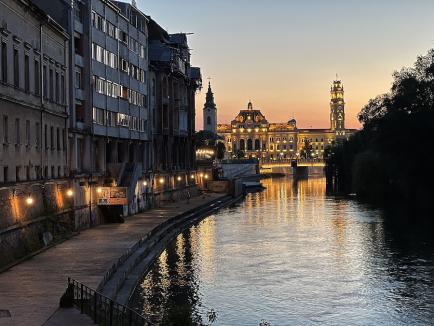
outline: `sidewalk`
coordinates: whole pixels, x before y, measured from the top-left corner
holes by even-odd
[[[96,288],[102,279],[107,269],[129,248],[142,236],[158,225],[169,218],[224,196],[220,194],[207,194],[205,199],[200,196],[191,199],[189,205],[185,201],[173,203],[127,218],[124,224],[107,224],[83,231],[78,235],[14,267],[0,275],[0,310],[9,310],[12,318],[0,318],[0,325],[43,325],[58,308],[59,300],[66,288],[68,275],[92,288]]]

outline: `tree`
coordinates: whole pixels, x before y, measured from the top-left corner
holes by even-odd
[[[245,155],[244,151],[240,150],[238,150],[236,156],[238,159],[241,159],[245,157]]]
[[[225,151],[226,153],[226,148],[223,142],[218,142],[216,148],[216,155],[217,159],[223,159],[224,157]]]
[[[368,199],[412,203],[417,207],[429,211],[430,193],[432,193],[430,186],[434,181],[433,174],[428,173],[434,164],[433,156],[431,152],[434,147],[434,139],[432,135],[434,131],[434,50],[430,50],[425,56],[419,56],[412,67],[402,69],[393,74],[394,81],[389,92],[378,96],[370,100],[359,113],[358,118],[363,124],[363,129],[353,135],[348,141],[336,144],[327,154],[327,174],[334,180],[347,192],[355,192],[360,196]]]

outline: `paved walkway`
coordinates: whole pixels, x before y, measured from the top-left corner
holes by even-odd
[[[185,201],[168,204],[163,207],[155,209],[127,218],[124,224],[107,224],[83,231],[78,235],[0,274],[0,310],[9,310],[12,318],[0,318],[0,326],[7,325],[42,325],[51,317],[58,307],[59,300],[66,288],[68,275],[92,288],[97,287],[107,269],[129,248],[143,235],[167,219],[223,196],[219,194],[207,194],[204,199],[203,196],[192,198],[188,205]]]

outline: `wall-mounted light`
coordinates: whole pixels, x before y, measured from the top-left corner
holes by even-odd
[[[201,179],[204,175],[203,173],[200,173],[200,174]]]
[[[205,174],[204,178],[207,179],[208,179],[208,174]]]
[[[181,181],[182,180],[181,176],[178,176],[177,179],[177,181]]]
[[[97,193],[102,193],[102,188],[100,187],[97,188]]]
[[[72,197],[74,194],[73,190],[72,189],[68,189],[66,192],[66,194],[68,197]]]
[[[31,196],[30,194],[26,199],[26,204],[30,206],[31,205],[34,203],[34,200]]]
[[[145,188],[148,184],[146,180],[144,181],[143,182],[143,186],[145,186]]]
[[[163,177],[162,176],[159,180],[160,185],[161,184],[164,184],[165,181]]]
[[[193,173],[190,177],[192,179],[196,178],[195,177]]]

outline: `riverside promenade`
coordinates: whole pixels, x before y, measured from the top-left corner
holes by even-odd
[[[7,325],[69,325],[80,324],[81,326],[92,325],[91,319],[73,311],[67,312],[57,311],[60,298],[66,289],[68,276],[92,288],[96,288],[101,281],[105,273],[119,257],[135,244],[140,238],[157,226],[168,219],[205,204],[210,203],[223,197],[225,195],[212,193],[190,199],[189,203],[183,201],[172,203],[126,218],[125,223],[119,224],[106,224],[85,230],[70,239],[23,262],[0,274],[0,311],[9,311],[11,317],[0,317],[0,326]]]

